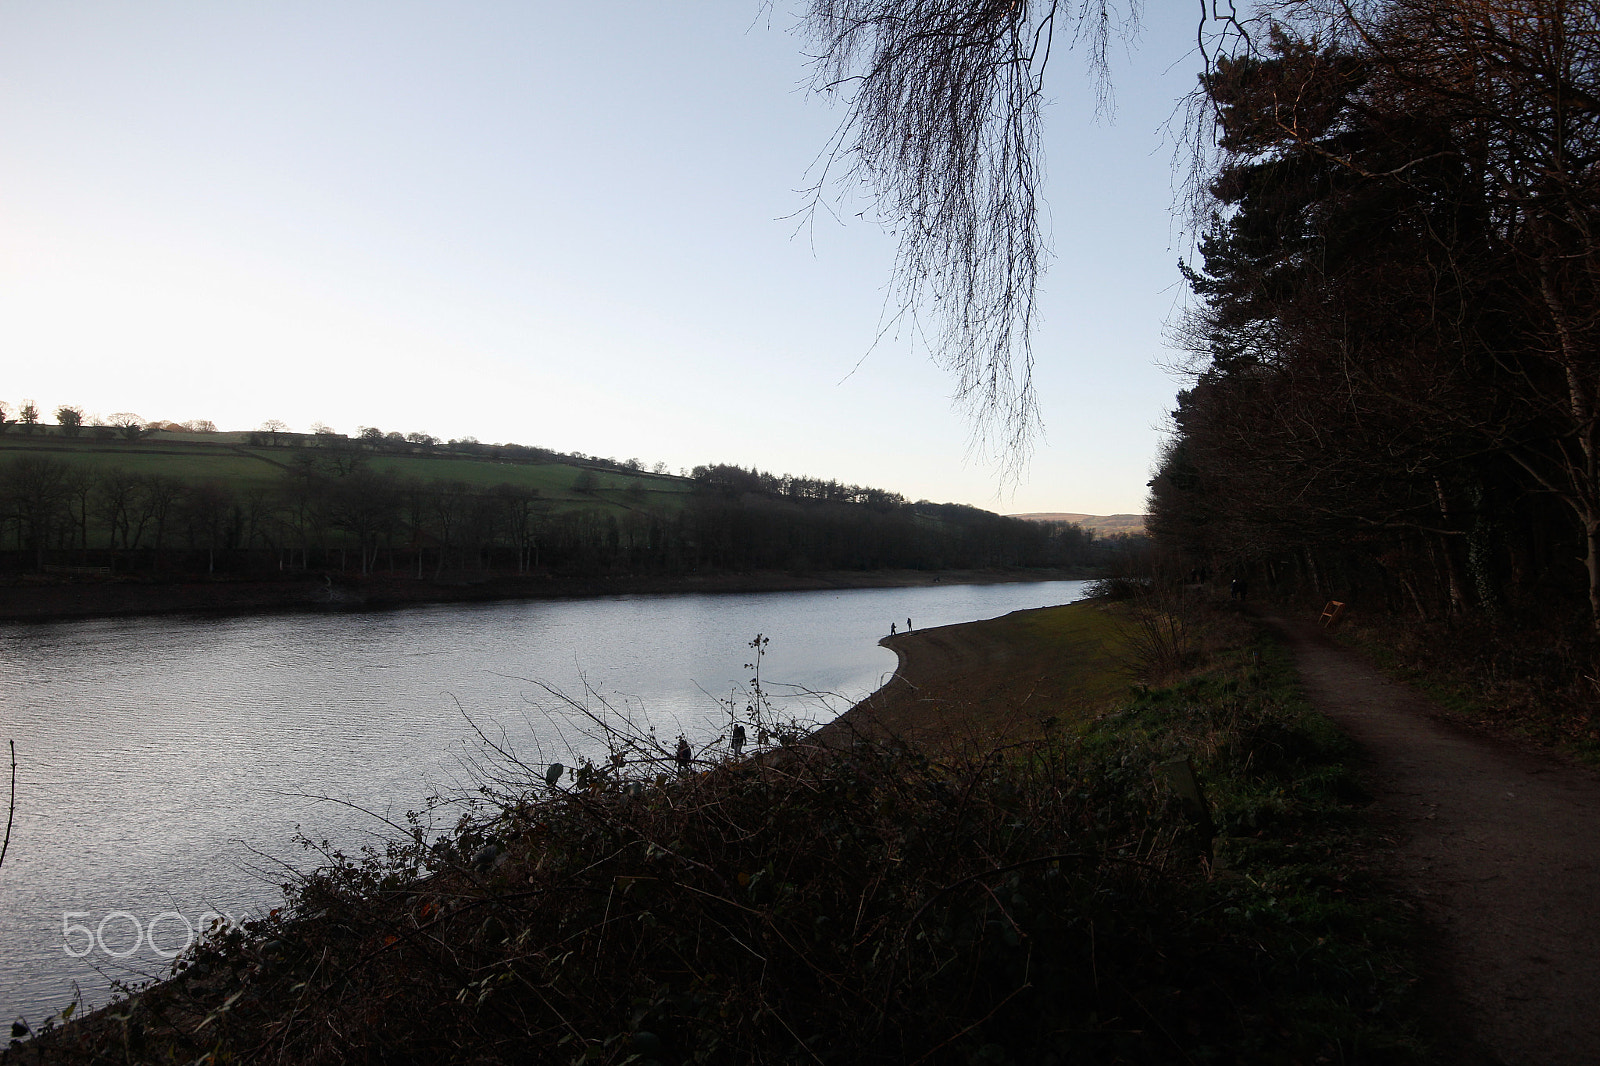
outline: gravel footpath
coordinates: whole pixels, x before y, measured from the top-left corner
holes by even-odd
[[[1399,887],[1414,898],[1436,939],[1428,999],[1446,1037],[1446,1063],[1560,1066],[1600,1063],[1600,777],[1591,771],[1501,739],[1476,735],[1447,720],[1440,709],[1328,639],[1316,627],[1266,618],[1289,643],[1311,701],[1352,736],[1364,753],[1374,815],[1393,839],[1391,871]]]

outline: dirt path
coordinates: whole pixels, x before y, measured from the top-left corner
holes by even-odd
[[[1431,998],[1456,1046],[1443,1061],[1520,1066],[1600,1063],[1600,776],[1499,740],[1475,736],[1442,719],[1438,709],[1327,639],[1316,628],[1267,619],[1289,641],[1311,700],[1355,739],[1366,756],[1375,815],[1392,830],[1395,877],[1420,904],[1422,914],[1437,935],[1438,963]]]

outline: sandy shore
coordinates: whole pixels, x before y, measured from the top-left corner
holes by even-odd
[[[29,622],[100,617],[195,612],[244,614],[291,610],[357,610],[391,608],[427,603],[591,597],[632,594],[726,593],[975,584],[1078,579],[1088,575],[1056,570],[1009,569],[1005,570],[766,572],[625,576],[581,579],[544,576],[454,575],[442,580],[298,573],[275,580],[158,581],[149,579],[85,580],[46,580],[29,575],[0,584],[0,621]]]

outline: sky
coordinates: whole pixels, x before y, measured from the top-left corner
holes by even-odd
[[[533,445],[684,469],[715,462],[828,478],[1005,512],[1138,513],[1176,389],[1164,328],[1182,306],[1172,115],[1196,74],[1193,5],[1148,4],[1139,41],[1114,53],[1115,117],[1097,115],[1081,52],[1055,53],[1047,79],[1045,195],[1053,260],[1044,279],[1035,347],[1043,432],[1028,468],[1014,481],[969,446],[971,427],[950,401],[954,383],[909,331],[882,333],[895,243],[848,197],[807,225],[800,218],[815,163],[844,113],[808,88],[810,73],[793,6],[749,0],[547,2],[543,0],[191,0],[0,0],[0,401],[34,401],[52,422],[57,405],[249,430],[272,418],[304,432],[316,421],[353,435],[359,426]]]

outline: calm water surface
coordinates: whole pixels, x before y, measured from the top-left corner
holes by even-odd
[[[571,761],[573,751],[595,750],[588,725],[544,685],[598,709],[602,700],[669,739],[682,732],[702,744],[722,733],[728,714],[717,702],[744,689],[753,636],[770,637],[762,674],[801,716],[823,721],[877,688],[895,667],[894,655],[876,644],[892,622],[926,628],[1079,599],[1083,581],[1025,584],[451,605],[378,613],[283,615],[247,618],[148,618],[0,627],[0,740],[17,742],[17,820],[0,878],[0,1021],[21,1015],[36,1023],[72,1001],[76,987],[89,1005],[106,1002],[112,982],[160,975],[207,912],[245,918],[278,903],[288,865],[310,864],[293,842],[297,827],[345,846],[358,845],[431,795],[470,792],[485,755],[478,729],[532,763]]]

